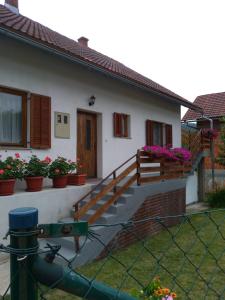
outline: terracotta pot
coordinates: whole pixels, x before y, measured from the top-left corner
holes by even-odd
[[[9,179],[5,180],[0,180],[0,196],[5,196],[14,194],[14,188],[16,180],[14,179]]]
[[[84,185],[86,183],[86,179],[87,175],[85,174],[69,174],[68,177],[68,185]]]
[[[42,190],[43,182],[43,177],[41,176],[37,176],[39,177],[26,177],[25,179],[27,186],[27,187],[26,191],[31,192],[35,192],[40,191]]]
[[[67,186],[68,176],[69,175],[65,175],[61,176],[56,176],[52,178],[53,182],[53,187],[56,188],[65,188]]]

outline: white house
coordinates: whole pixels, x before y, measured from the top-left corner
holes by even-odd
[[[18,1],[12,0],[7,0],[4,6],[0,4],[0,136],[0,143],[1,155],[6,149],[8,154],[18,151],[25,157],[30,155],[30,150],[41,156],[49,155],[54,158],[59,155],[74,159],[78,156],[84,163],[89,177],[103,177],[124,161],[146,143],[146,133],[150,136],[151,143],[160,144],[173,143],[174,146],[180,146],[181,137],[180,130],[180,106],[183,105],[190,108],[199,110],[199,108],[176,94],[139,74],[116,61],[88,47],[88,40],[83,37],[76,42],[51,30],[46,27],[19,14]],[[152,120],[152,127],[146,132],[146,120]]]
[[[134,154],[141,147],[147,143],[151,145],[155,144],[180,146],[181,140],[180,109],[181,105],[201,112],[200,108],[176,94],[118,62],[88,47],[88,39],[82,37],[76,42],[30,19],[19,14],[18,0],[6,0],[4,6],[0,4],[0,154],[4,156],[20,152],[23,158],[27,158],[33,153],[41,157],[49,156],[55,159],[58,155],[75,160],[79,157],[89,178],[102,178]],[[55,221],[69,213],[73,203],[90,187],[76,188],[76,194],[72,186],[65,191],[45,191],[31,195],[25,192],[1,198],[0,228],[7,228],[7,211],[18,206],[37,206],[41,211],[41,221],[48,222]],[[167,184],[165,192],[178,188],[179,184]],[[162,193],[159,184],[154,193]],[[180,187],[184,188],[183,182]]]

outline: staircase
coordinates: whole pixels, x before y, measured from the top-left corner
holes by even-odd
[[[74,266],[80,266],[98,257],[104,249],[115,236],[121,230],[121,226],[106,226],[110,224],[118,224],[122,222],[126,222],[132,218],[135,213],[145,200],[147,196],[153,195],[161,192],[163,186],[167,186],[167,190],[172,190],[177,188],[177,181],[175,181],[175,188],[173,184],[173,179],[181,179],[191,175],[198,166],[204,156],[208,155],[209,139],[204,138],[200,129],[190,140],[189,149],[192,153],[192,158],[190,162],[183,163],[165,160],[165,158],[158,158],[152,157],[147,153],[142,150],[138,150],[136,154],[131,157],[112,172],[77,202],[74,204],[70,217],[58,221],[64,223],[82,220],[88,221],[90,228],[94,234],[101,237],[101,243],[97,239],[75,238],[50,239],[49,242],[62,245],[61,254],[68,259],[72,259],[77,252],[77,254]],[[91,226],[95,224],[99,226]]]
[[[89,225],[98,224],[98,226],[90,227],[94,234],[101,236],[101,240],[103,244],[99,243],[96,239],[92,240],[87,240],[82,237],[74,239],[72,238],[52,239],[48,240],[52,243],[61,244],[62,248],[60,253],[70,259],[77,253],[75,264],[76,267],[84,264],[99,256],[105,247],[121,229],[121,226],[106,227],[109,224],[117,224],[123,222],[127,222],[135,213],[145,200],[147,196],[151,196],[162,191],[162,184],[171,190],[175,188],[171,183],[174,179],[184,178],[191,169],[190,161],[181,165],[179,162],[167,161],[163,158],[150,157],[145,151],[138,150],[136,154],[131,157],[112,172],[77,202],[75,204],[71,212],[71,216],[58,221],[64,223],[82,220],[88,221]]]

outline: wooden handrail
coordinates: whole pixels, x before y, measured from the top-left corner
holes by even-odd
[[[179,178],[186,176],[186,173],[190,171],[191,169],[192,162],[190,161],[184,162],[182,163],[178,161],[167,161],[164,157],[160,158],[152,157],[146,152],[142,150],[141,152],[140,150],[140,169],[139,167],[140,173],[140,179],[139,177],[140,184],[144,183],[148,183],[157,182],[164,180]],[[156,165],[151,166],[151,164],[155,164],[156,163],[160,164],[158,165],[160,166],[154,166]],[[147,164],[147,166],[143,165]],[[141,175],[144,174],[144,176]]]
[[[111,205],[115,203],[122,194],[129,188],[131,184],[137,180],[137,173],[133,175],[123,186],[119,188],[116,194],[115,194],[107,201],[88,219],[88,223],[91,224],[98,220],[101,215],[106,212]]]
[[[111,205],[115,204],[121,195],[136,181],[138,185],[145,183],[149,183],[163,180],[179,178],[185,176],[185,172],[189,171],[191,162],[181,164],[178,162],[167,162],[164,158],[160,158],[150,157],[146,152],[142,150],[138,150],[136,154],[131,157],[114,170],[107,176],[97,185],[90,191],[86,194],[74,205],[75,209],[74,216],[74,220],[78,221],[82,217],[91,209],[107,194],[111,191],[113,191],[113,193],[87,220],[90,225],[95,222],[108,210]],[[112,176],[111,180],[103,187],[100,190],[97,194],[89,199],[83,206],[79,207],[80,202],[84,200],[87,197],[93,194],[93,192],[101,186],[105,181],[111,177]],[[136,158],[134,162],[130,164],[118,174],[116,172],[128,163],[135,158]],[[76,251],[79,252],[79,237],[75,241]],[[121,184],[117,187],[118,183],[119,183],[126,178],[129,178],[125,182]],[[149,164],[154,164],[159,162],[160,166],[149,166]],[[141,174],[146,174],[147,176],[142,177]],[[135,174],[132,174],[135,169],[136,169]],[[146,167],[142,166],[148,164]]]
[[[130,161],[134,158],[136,157],[137,160],[137,154],[134,154],[134,155],[124,162],[118,167],[115,169],[108,175],[103,179],[102,179],[100,183],[99,183],[86,194],[79,199],[73,206],[74,207],[76,206],[87,197],[90,195],[101,186],[102,186],[103,183],[112,176],[113,176],[113,179],[117,171]]]
[[[115,184],[119,183],[122,180],[130,174],[133,170],[137,168],[137,163],[135,160],[135,162],[131,164],[128,168],[123,171],[122,172],[116,179],[112,179],[112,181],[107,185],[94,197],[87,203],[82,207],[81,207],[77,213],[75,213],[75,219],[79,219],[82,216],[90,209],[101,199],[110,191],[111,191]]]

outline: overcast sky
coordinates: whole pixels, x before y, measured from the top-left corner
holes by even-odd
[[[135,70],[177,93],[193,102],[197,95],[225,91],[225,44],[224,40],[225,22],[225,0],[78,0],[19,0],[21,14],[25,15],[67,36],[76,40],[81,36],[89,38],[89,46],[121,62]],[[0,4],[4,4],[4,0],[0,0]]]

